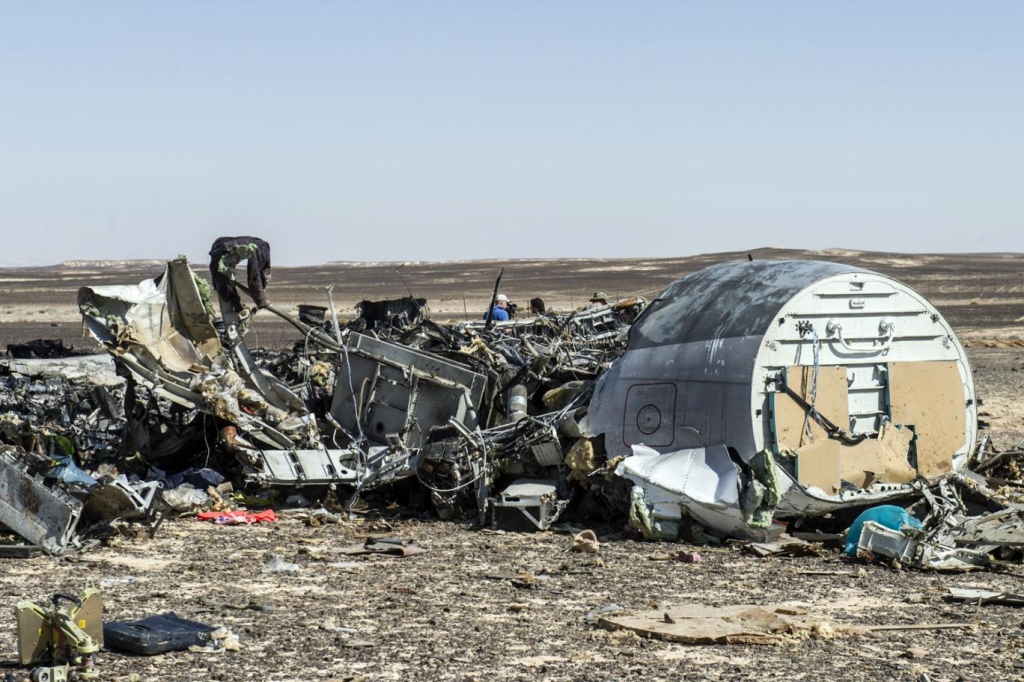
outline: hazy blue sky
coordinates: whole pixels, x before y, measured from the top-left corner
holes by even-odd
[[[179,2],[0,2],[0,265],[52,263],[66,259],[203,257],[215,236],[249,233],[269,240],[278,264],[318,263],[328,260],[444,260],[461,258],[667,256],[765,246],[913,251],[1024,251],[1024,3],[806,2]]]

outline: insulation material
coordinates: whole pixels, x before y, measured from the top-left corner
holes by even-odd
[[[894,423],[913,426],[916,434],[917,467],[920,474],[928,478],[940,476],[952,470],[952,455],[963,447],[967,438],[967,426],[965,412],[965,387],[955,362],[932,362],[898,363],[888,365],[891,418]]]
[[[806,419],[807,411],[787,393],[774,393],[774,414],[777,443],[780,451],[787,448],[798,449],[814,441],[828,438],[825,430],[812,419]],[[816,397],[813,405],[819,414],[842,429],[848,428],[849,416],[847,371],[845,366],[821,366],[818,372]],[[814,368],[810,366],[790,366],[785,369],[785,384],[806,402],[811,405],[811,391],[814,379]],[[805,432],[805,421],[812,437],[810,439]]]
[[[593,445],[589,439],[582,438],[574,442],[565,458],[565,464],[569,467],[570,471],[567,477],[569,481],[575,481],[582,484],[588,484],[588,475],[597,468],[594,449]]]
[[[910,482],[916,478],[917,472],[909,463],[908,454],[914,434],[909,428],[896,426],[884,421],[877,438],[868,438],[852,446],[833,439],[820,439],[795,451],[797,480],[802,486],[818,488],[828,494],[837,494],[840,490],[842,480],[861,488],[868,487],[876,483],[889,483],[900,484]]]
[[[841,484],[841,476],[840,457],[841,443],[835,439],[821,438],[812,443],[801,448],[796,453],[796,470],[798,483],[806,487],[816,487],[828,494],[834,494],[839,491]]]
[[[909,464],[908,455],[911,441],[914,435],[910,428],[901,428],[887,422],[881,426],[877,439],[868,438],[855,445],[842,445],[840,452],[840,474],[842,479],[862,488],[871,486],[875,483],[907,483],[917,478],[917,471]]]

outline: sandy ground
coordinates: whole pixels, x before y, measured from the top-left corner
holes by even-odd
[[[831,250],[819,251],[756,249],[749,252],[720,253],[680,258],[642,259],[589,259],[391,263],[336,263],[300,268],[275,267],[269,290],[270,301],[293,312],[300,303],[327,305],[326,287],[331,285],[340,316],[352,316],[357,302],[413,295],[426,298],[436,320],[478,318],[487,306],[496,277],[504,267],[501,290],[525,308],[530,297],[541,296],[553,310],[569,310],[585,305],[592,293],[599,290],[616,299],[638,295],[652,299],[675,279],[713,263],[747,258],[748,253],[757,259],[816,259],[842,262],[867,268],[906,282],[936,305],[964,339],[1024,339],[1024,272],[1021,254],[910,255]],[[76,300],[79,287],[134,283],[159,275],[164,267],[156,260],[116,263],[73,263],[44,268],[0,268],[0,342],[9,344],[12,332],[20,329],[44,332],[71,341],[82,336]],[[277,325],[277,318],[262,312],[256,321],[266,329]],[[199,274],[209,275],[205,262],[192,264]]]
[[[153,540],[123,540],[76,557],[0,560],[0,613],[7,613],[7,627],[0,625],[0,657],[15,660],[14,603],[25,598],[44,603],[55,591],[79,592],[86,577],[101,581],[109,619],[137,619],[167,610],[212,624],[224,624],[241,637],[241,652],[214,654],[182,652],[146,658],[105,652],[100,661],[103,680],[182,680],[640,680],[924,680],[1024,680],[1024,612],[1012,607],[955,604],[942,599],[950,585],[979,585],[1024,592],[1024,566],[973,575],[945,575],[854,564],[832,553],[822,558],[759,559],[741,553],[738,547],[694,548],[626,540],[613,528],[597,528],[603,543],[597,556],[568,553],[570,537],[555,532],[518,534],[476,530],[466,524],[419,519],[394,509],[314,529],[293,518],[260,527],[218,527],[187,518],[169,520]],[[1004,343],[1017,337],[1022,310],[1015,256],[904,256],[829,252],[815,255],[861,263],[909,282],[931,298],[965,338],[1001,342],[968,347],[988,432],[1001,448],[1024,438],[1024,349]],[[685,646],[607,632],[586,621],[588,611],[613,603],[636,611],[685,604],[787,604],[800,606],[839,625],[968,623],[969,628],[793,640],[779,646]],[[80,343],[74,289],[86,282],[131,283],[160,270],[154,264],[106,269],[83,265],[50,272],[0,270],[0,343],[53,336]],[[545,281],[553,263],[509,264],[505,277],[513,299],[544,291],[556,305],[573,305],[596,287],[612,295],[657,290],[682,273],[707,263],[695,258],[645,263],[566,261]],[[312,296],[331,278],[344,279],[335,294],[344,301],[401,295],[401,284],[368,285],[387,276],[388,266],[337,266],[275,273],[271,300],[320,302]],[[461,287],[478,292],[467,307],[485,299],[498,263],[407,265],[402,271],[417,295],[461,304]],[[369,534],[414,538],[433,548],[428,554],[407,558],[349,558],[334,551]],[[283,345],[295,336],[276,323],[256,327],[264,346]],[[650,560],[668,549],[695,549],[704,560],[694,564]],[[264,573],[265,562],[275,552],[300,565],[297,574]],[[271,610],[240,610],[217,605],[251,603]],[[434,270],[445,283],[426,284]]]
[[[210,624],[224,624],[241,637],[241,652],[213,654],[183,652],[145,657],[106,653],[99,659],[104,679],[125,680],[134,672],[143,680],[368,680],[823,680],[920,680],[1001,680],[1024,679],[1024,633],[1018,608],[947,603],[942,599],[949,586],[969,584],[1021,591],[1022,569],[965,576],[895,571],[882,567],[853,565],[836,558],[756,559],[733,548],[695,548],[704,559],[696,565],[652,560],[667,546],[606,537],[597,556],[568,553],[569,536],[553,533],[516,534],[474,530],[463,524],[392,519],[387,534],[418,539],[433,548],[428,554],[407,558],[350,559],[332,550],[360,540],[370,529],[385,530],[381,521],[309,527],[294,519],[259,527],[218,527],[191,519],[171,520],[154,541],[127,541],[65,561],[45,557],[2,561],[2,609],[11,621],[0,632],[0,650],[14,653],[13,604],[24,597],[41,602],[56,590],[78,591],[85,577],[109,581],[103,588],[108,619],[134,619],[168,610]],[[778,646],[687,646],[603,631],[584,619],[588,611],[614,603],[637,611],[690,603],[718,605],[778,603],[801,607],[840,626],[967,623],[967,629],[911,631],[793,640]],[[274,552],[300,565],[296,574],[266,574],[262,566]],[[217,604],[244,605],[252,603],[272,611],[235,610]]]

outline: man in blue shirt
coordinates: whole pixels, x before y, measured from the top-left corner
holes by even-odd
[[[507,309],[508,305],[508,298],[503,294],[498,294],[495,299],[495,305],[491,313],[491,319],[497,322],[506,321],[510,319]],[[488,316],[487,311],[483,315],[483,319],[486,320]]]

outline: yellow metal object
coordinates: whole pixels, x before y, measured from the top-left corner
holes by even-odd
[[[39,668],[40,674],[47,677],[48,682],[56,682],[59,669],[64,663],[80,669],[76,671],[80,679],[87,679],[96,675],[91,658],[103,645],[102,598],[92,581],[88,581],[80,597],[58,594],[53,597],[53,610],[49,613],[39,606],[29,601],[19,602],[16,606],[19,660],[21,664],[48,663],[53,668]],[[59,607],[60,600],[70,602],[67,606]]]
[[[29,601],[18,602],[16,607],[19,659],[21,665],[28,665],[43,659],[49,647],[52,638],[49,617],[40,607]]]

